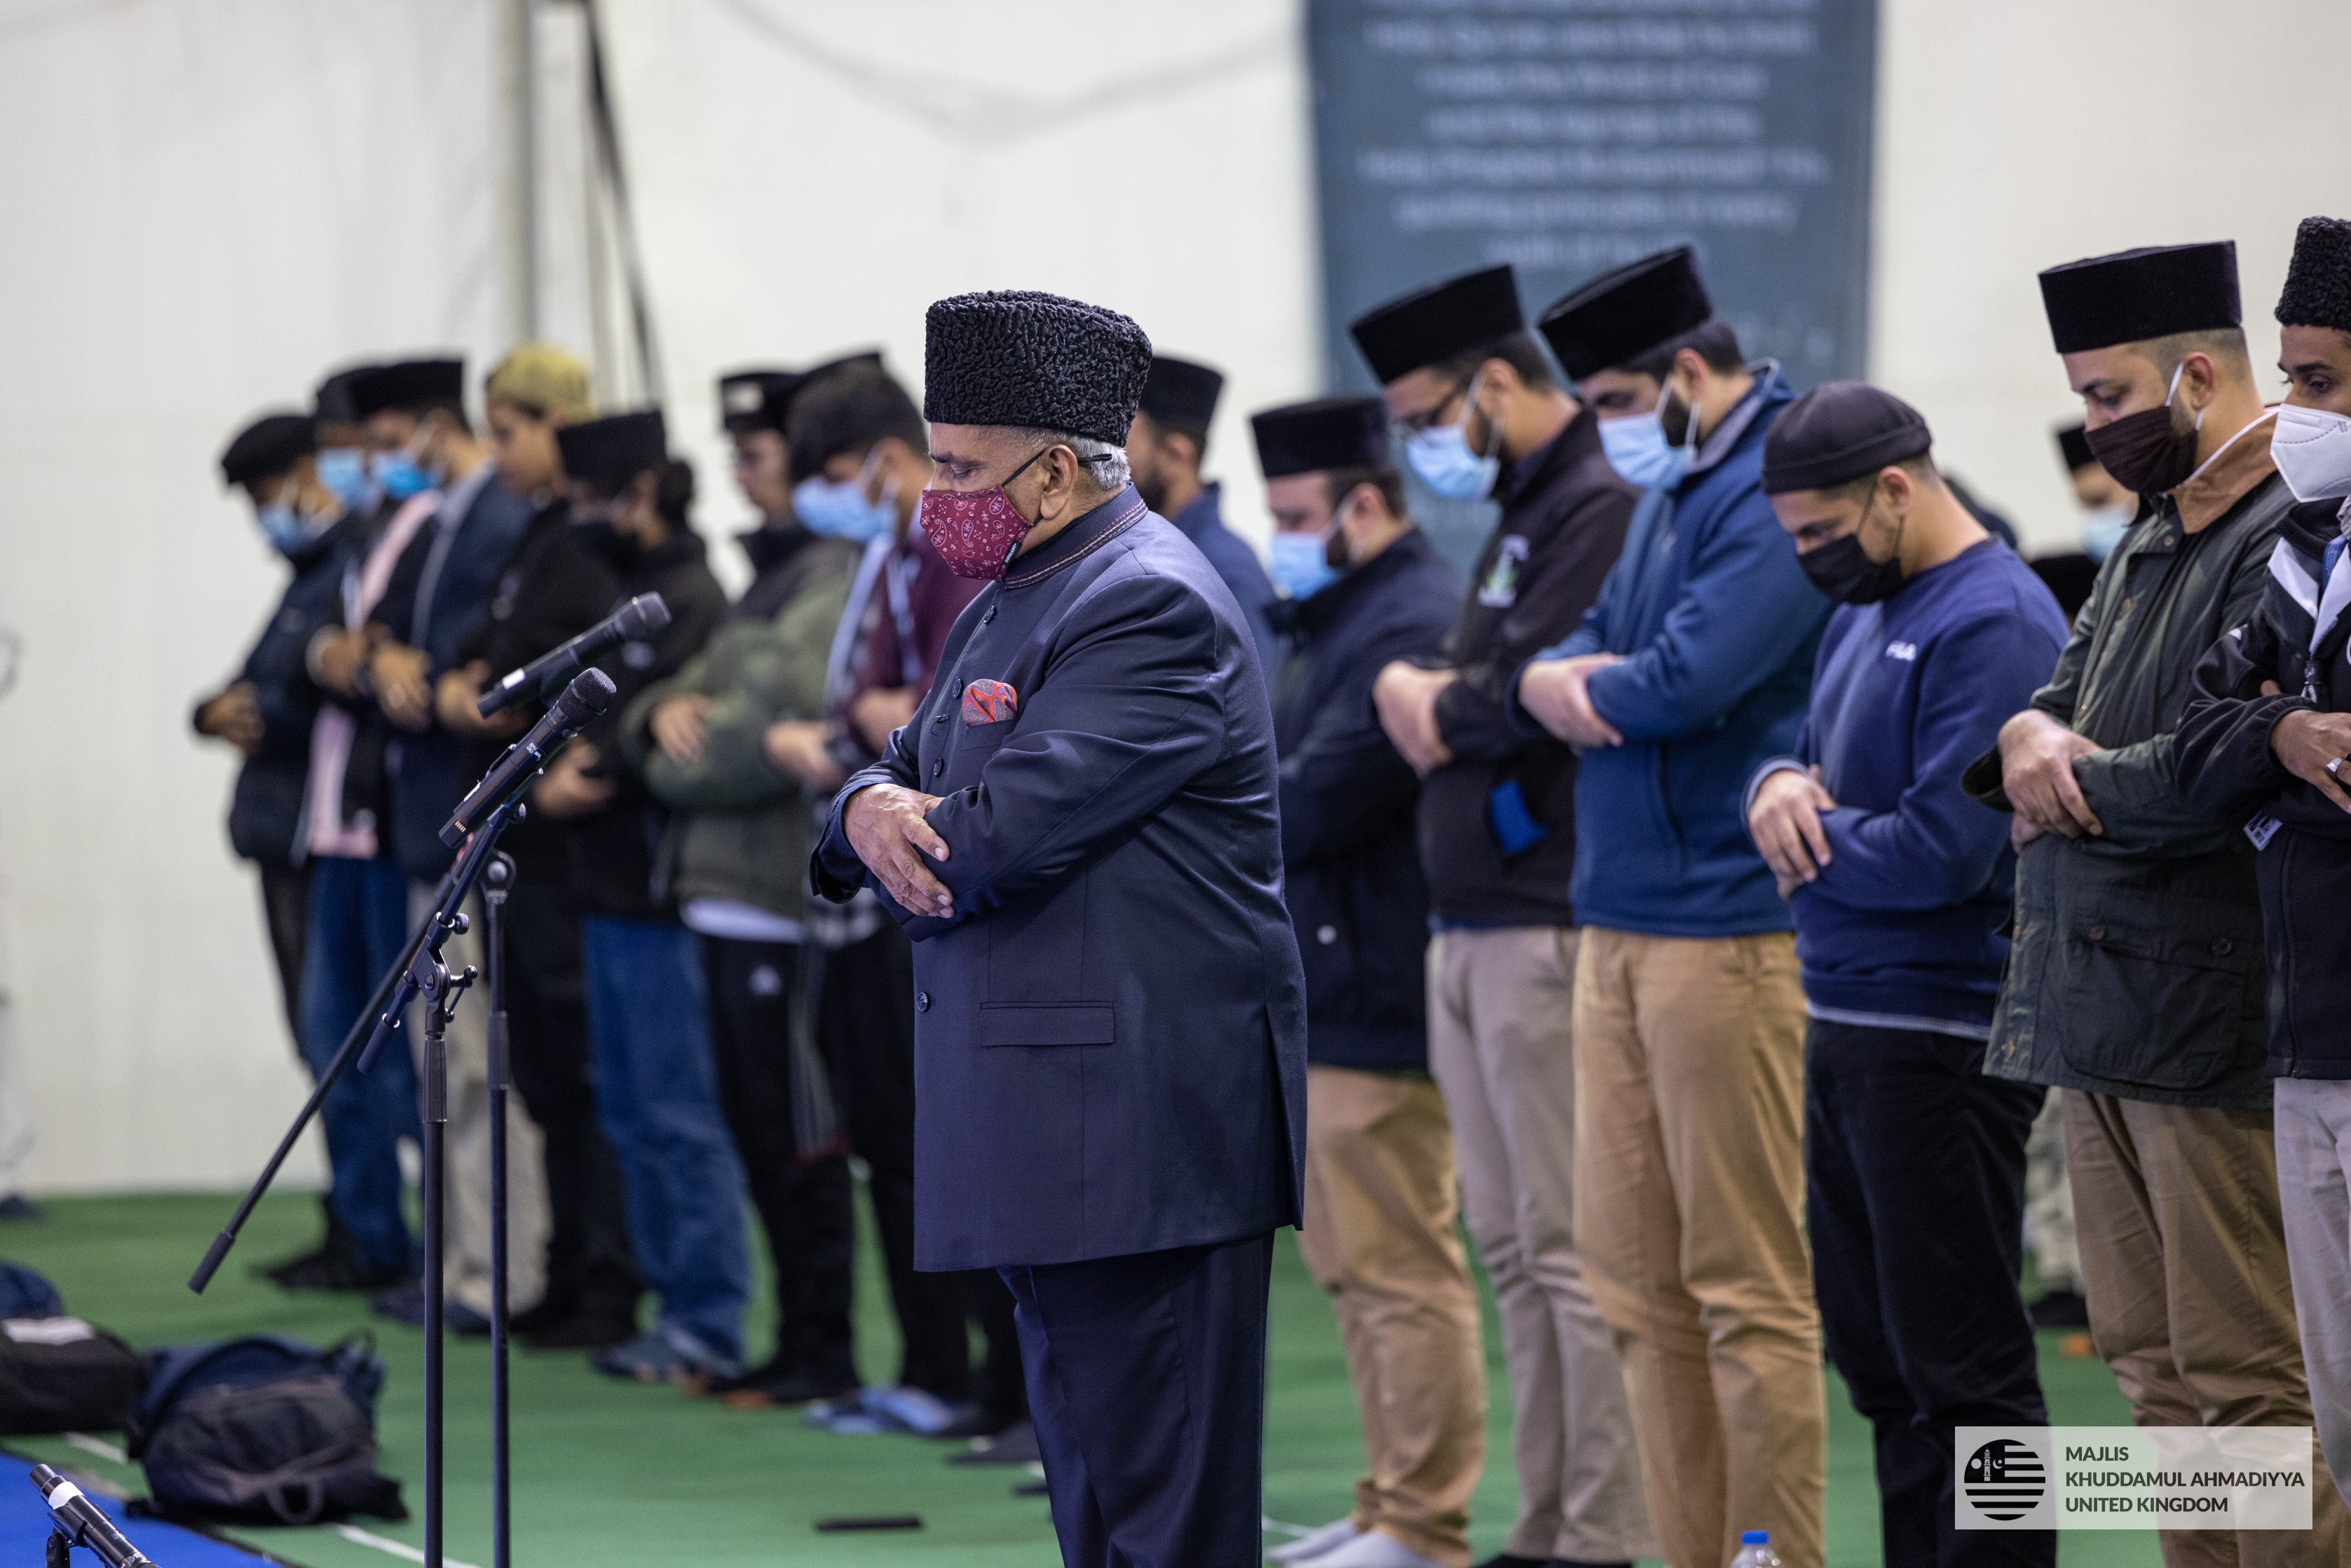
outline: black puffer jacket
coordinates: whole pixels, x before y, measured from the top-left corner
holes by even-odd
[[[1272,623],[1294,649],[1275,683],[1273,699],[1286,896],[1307,981],[1309,1061],[1372,1070],[1426,1070],[1425,970],[1429,898],[1415,838],[1418,782],[1377,724],[1370,693],[1375,675],[1389,661],[1431,653],[1444,638],[1459,601],[1462,584],[1416,529],[1306,601],[1277,601]]]
[[[2342,501],[2329,499],[2295,506],[2283,519],[2263,595],[2252,618],[2215,643],[2196,669],[2197,693],[2177,733],[2177,766],[2184,792],[2214,816],[2245,823],[2246,835],[2259,849],[2254,860],[2268,962],[2269,1072],[2275,1077],[2351,1078],[2351,817],[2280,764],[2269,740],[2279,720],[2297,710],[2340,712],[2351,706],[2351,615],[2346,615],[2340,581],[2331,608],[2321,591],[2323,552],[2340,535]],[[2263,683],[2274,683],[2282,695],[2263,695]]]

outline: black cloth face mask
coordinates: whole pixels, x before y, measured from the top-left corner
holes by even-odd
[[[2168,493],[2184,482],[2197,470],[2197,436],[2202,415],[2199,411],[2193,426],[2184,432],[2175,426],[2172,405],[2184,363],[2175,369],[2164,404],[2119,418],[2085,433],[2090,452],[2119,483],[2138,495],[2151,496]]]
[[[1860,535],[1875,505],[1874,494],[1854,531],[1802,554],[1798,559],[1808,579],[1824,596],[1842,603],[1863,604],[1883,601],[1900,591],[1906,579],[1898,559],[1899,531],[1896,537],[1896,555],[1883,562],[1872,559],[1863,548]]]

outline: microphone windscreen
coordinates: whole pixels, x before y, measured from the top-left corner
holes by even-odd
[[[633,597],[617,615],[616,620],[623,636],[634,638],[661,631],[670,623],[671,615],[664,601],[657,592]]]
[[[559,701],[588,716],[601,716],[607,710],[616,695],[617,688],[611,679],[600,669],[590,667],[584,670],[569,684]]]

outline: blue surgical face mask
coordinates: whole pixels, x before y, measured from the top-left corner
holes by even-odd
[[[2095,562],[2102,564],[2121,541],[2135,515],[2134,508],[2125,503],[2095,508],[2085,514],[2082,524],[2083,550]]]
[[[362,513],[371,510],[377,498],[376,487],[369,476],[367,457],[361,449],[351,447],[321,448],[316,455],[316,471],[320,483],[350,511]]]
[[[897,524],[895,476],[885,481],[879,497],[869,500],[864,493],[879,455],[870,456],[856,478],[837,483],[814,475],[793,488],[792,509],[800,522],[814,533],[863,544],[890,533]]]
[[[1602,419],[1598,428],[1605,456],[1616,472],[1629,483],[1643,488],[1672,487],[1683,477],[1695,453],[1696,418],[1685,419],[1686,443],[1677,446],[1667,438],[1662,418],[1668,392],[1661,394],[1657,406],[1645,413]]]
[[[287,501],[281,499],[256,508],[255,521],[273,547],[290,559],[308,538],[308,529],[305,520]]]
[[[1490,495],[1499,475],[1499,457],[1490,454],[1482,455],[1471,450],[1465,432],[1481,384],[1475,377],[1464,393],[1460,423],[1412,432],[1405,439],[1405,460],[1423,483],[1442,498],[1460,500],[1482,500]]]
[[[1275,586],[1294,601],[1308,600],[1337,580],[1341,573],[1329,565],[1327,541],[1322,535],[1300,531],[1276,530],[1270,538],[1269,554],[1270,575]]]
[[[402,450],[373,455],[369,463],[370,476],[385,496],[397,502],[403,502],[433,487],[433,479],[411,455]]]

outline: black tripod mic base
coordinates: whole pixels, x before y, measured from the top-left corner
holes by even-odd
[[[193,1293],[203,1294],[235,1242],[235,1235],[225,1229],[218,1234],[204,1258],[188,1281],[188,1287]]]

